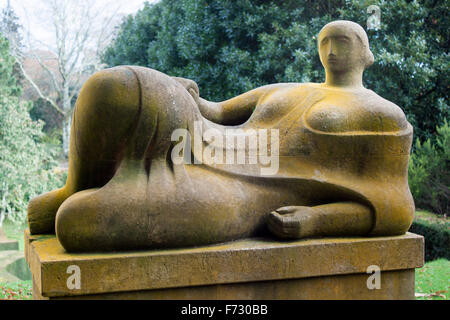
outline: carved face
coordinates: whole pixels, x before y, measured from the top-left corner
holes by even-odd
[[[322,64],[327,71],[336,72],[349,72],[355,69],[359,69],[362,67],[363,55],[361,42],[357,37],[354,32],[343,26],[331,26],[324,29],[319,35],[318,43],[319,45],[319,53]]]

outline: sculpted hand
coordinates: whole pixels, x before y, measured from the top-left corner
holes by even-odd
[[[279,237],[282,238],[298,239],[314,235],[316,227],[315,224],[315,213],[313,207],[301,206],[288,206],[277,209],[269,214],[267,222],[268,228],[270,232]]]
[[[220,104],[221,103],[211,102],[204,99],[199,96],[199,89],[197,84],[193,80],[177,77],[171,77],[176,81],[183,85],[193,98],[201,113],[204,117],[213,122],[222,124],[222,108]]]
[[[173,79],[177,81],[184,86],[186,90],[190,93],[196,103],[199,104],[199,90],[198,86],[196,82],[190,79],[183,78],[179,77],[172,77]]]

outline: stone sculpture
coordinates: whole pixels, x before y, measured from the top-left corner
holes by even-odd
[[[197,85],[191,80],[172,77],[148,68],[131,66],[119,66],[96,73],[84,84],[77,101],[72,121],[68,178],[64,187],[34,198],[28,205],[29,231],[34,234],[55,232],[60,243],[68,252],[126,250],[148,248],[193,246],[215,243],[264,234],[269,230],[275,237],[293,239],[320,236],[400,235],[407,231],[413,219],[414,205],[407,182],[407,170],[413,130],[399,107],[362,86],[363,71],[374,61],[365,31],[358,24],[348,21],[336,21],[328,24],[320,31],[318,42],[320,58],[326,72],[326,83],[283,83],[264,86],[219,103],[210,102],[200,98]],[[245,151],[245,163],[202,161],[203,151],[215,141],[195,140],[196,130],[213,132],[229,138],[229,132],[238,132],[250,139],[250,135],[271,131],[270,138],[277,143],[270,145],[272,155],[276,155],[277,164],[268,175],[261,172],[267,165],[250,160],[250,146],[225,145],[226,151],[234,152]],[[193,161],[173,161],[174,149],[179,152],[179,140],[174,141],[173,133],[181,129],[189,133],[181,157]],[[214,148],[213,157],[221,154]]]

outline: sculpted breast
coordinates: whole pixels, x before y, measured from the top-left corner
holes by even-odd
[[[394,104],[380,97],[373,93],[358,95],[345,93],[347,94],[326,96],[326,98],[311,107],[305,115],[306,123],[313,129],[326,132],[352,132],[356,131],[377,132],[394,132],[402,130],[407,127],[407,120],[402,110]]]

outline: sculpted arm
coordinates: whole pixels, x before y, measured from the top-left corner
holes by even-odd
[[[214,122],[225,125],[231,125],[241,123],[248,119],[253,112],[260,99],[268,90],[267,85],[266,87],[262,87],[252,90],[230,99],[217,103],[208,101],[199,97],[198,105],[203,116]]]
[[[281,238],[299,239],[314,236],[368,235],[374,224],[373,215],[370,208],[362,204],[354,202],[337,202],[310,207],[304,206],[293,206],[283,207],[271,212],[267,221],[269,230],[275,235]]]
[[[267,85],[252,90],[227,100],[220,102],[211,102],[199,97],[198,92],[195,88],[190,89],[191,94],[197,102],[200,111],[204,117],[213,122],[224,125],[235,125],[246,121],[250,117],[261,98],[267,93],[275,89],[276,85]]]
[[[177,77],[171,77],[183,85],[193,97],[197,104],[202,115],[209,120],[216,123],[224,125],[235,125],[246,121],[250,117],[261,98],[280,87],[280,84],[275,84],[267,85],[254,89],[232,98],[221,102],[215,102],[209,101],[200,97],[198,85],[193,80]]]

